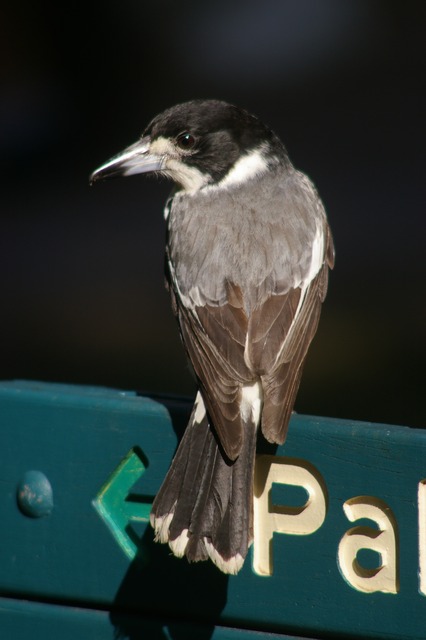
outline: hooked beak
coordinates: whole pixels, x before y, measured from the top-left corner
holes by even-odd
[[[92,173],[89,179],[90,185],[97,181],[120,176],[128,176],[143,173],[161,171],[164,165],[165,160],[164,156],[155,155],[150,153],[150,146],[151,140],[149,136],[145,136],[134,144],[128,147],[122,152],[105,163]]]

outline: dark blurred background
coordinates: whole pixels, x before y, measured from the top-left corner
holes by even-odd
[[[419,426],[426,426],[425,389],[425,121],[426,3],[422,0],[280,0],[121,2],[47,4],[24,1],[0,6],[1,88],[0,113],[0,148],[1,166],[0,219],[1,329],[0,378],[25,378],[192,394],[194,389],[163,285],[164,203],[171,185],[161,180],[136,177],[88,187],[88,173],[137,138],[151,117],[175,103],[197,97],[221,98],[249,109],[271,126],[283,138],[293,162],[314,180],[325,203],[336,240],[337,258],[318,334],[311,349],[296,407],[299,412]]]

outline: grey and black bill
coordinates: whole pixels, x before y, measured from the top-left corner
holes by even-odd
[[[165,213],[167,221],[166,272],[168,287],[182,340],[196,376],[198,391],[190,420],[167,475],[155,499],[150,516],[157,540],[168,544],[176,556],[186,556],[189,561],[210,559],[225,573],[239,572],[253,538],[253,477],[258,429],[269,442],[283,444],[309,346],[316,331],[327,288],[328,273],[334,262],[333,242],[322,202],[308,177],[294,168],[279,138],[256,118],[240,108],[215,100],[198,100],[174,106],[154,118],[138,141],[94,172],[90,181],[155,171],[175,181],[175,189],[167,203]]]

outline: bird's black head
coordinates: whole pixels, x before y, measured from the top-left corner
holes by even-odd
[[[145,130],[141,139],[118,156],[101,167],[92,176],[92,181],[114,175],[128,175],[153,171],[158,171],[166,175],[187,191],[195,191],[207,185],[217,184],[227,180],[231,182],[241,181],[268,169],[271,165],[286,161],[287,157],[284,147],[274,133],[253,116],[244,110],[225,102],[214,100],[196,100],[174,106],[155,117]]]

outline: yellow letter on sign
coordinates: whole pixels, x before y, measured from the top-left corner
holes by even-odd
[[[298,535],[306,535],[315,532],[323,523],[326,513],[326,489],[319,473],[312,465],[304,461],[291,458],[266,455],[259,455],[256,460],[254,490],[254,542],[253,569],[258,575],[270,576],[273,572],[272,540],[274,532]],[[271,490],[274,483],[301,487],[308,493],[308,500],[304,505],[297,507],[272,504]]]
[[[352,522],[364,518],[377,522],[378,530],[364,525],[352,528],[345,533],[340,542],[338,552],[338,562],[342,574],[351,587],[365,593],[381,592],[388,593],[397,593],[399,589],[397,535],[397,525],[395,517],[387,504],[378,498],[367,496],[360,496],[348,500],[344,503],[343,508],[347,518]],[[379,554],[381,558],[381,565],[374,568],[364,568],[357,559],[357,553],[364,549],[373,551]]]

